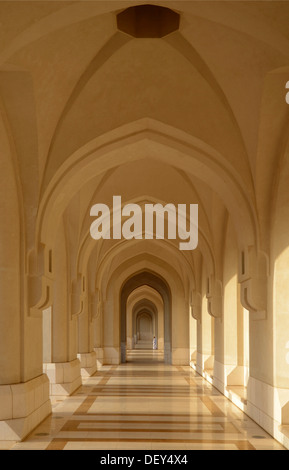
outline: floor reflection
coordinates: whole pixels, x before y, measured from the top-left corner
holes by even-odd
[[[256,424],[232,403],[189,367],[171,366],[163,363],[163,355],[156,351],[138,351],[128,352],[128,362],[119,366],[105,366],[92,377],[84,380],[84,385],[68,398],[58,397],[53,400],[53,414],[42,423],[24,442],[11,445],[13,450],[36,449],[34,450],[111,449],[153,449],[212,450],[216,449],[227,450],[280,450],[284,448]]]

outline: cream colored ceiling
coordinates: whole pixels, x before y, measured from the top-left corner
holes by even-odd
[[[90,206],[97,202],[110,203],[113,194],[121,194],[125,202],[150,199],[158,201],[180,203],[198,203],[200,208],[200,246],[206,259],[218,264],[228,211],[241,243],[260,243],[265,251],[269,242],[265,235],[269,222],[268,214],[275,168],[288,119],[284,88],[288,79],[289,47],[289,2],[207,2],[181,1],[149,2],[175,9],[181,13],[180,30],[162,39],[135,39],[117,30],[115,12],[143,2],[119,1],[44,2],[0,2],[0,95],[17,158],[24,199],[27,241],[37,231],[42,242],[53,243],[46,234],[53,231],[65,213],[75,230],[73,241],[84,258],[96,253],[97,263],[101,263],[117,243],[104,242],[93,248],[88,238]],[[195,254],[180,254],[173,259],[179,271],[183,269],[177,260],[183,255],[193,267]],[[37,225],[31,221],[34,213],[38,213]]]

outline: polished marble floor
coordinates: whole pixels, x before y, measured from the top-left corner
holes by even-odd
[[[105,366],[92,377],[84,380],[84,385],[68,398],[57,398],[53,403],[53,413],[21,443],[11,443],[10,448],[14,450],[83,450],[87,449],[118,450],[136,449],[149,450],[259,450],[283,450],[282,446],[249,418],[232,403],[189,367],[177,367],[164,364],[160,355],[151,351],[138,351],[128,356],[128,363],[118,366]]]

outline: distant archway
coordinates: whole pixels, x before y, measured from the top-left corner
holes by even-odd
[[[171,354],[172,344],[171,333],[172,335],[171,326],[171,317],[172,311],[171,291],[165,280],[155,273],[148,271],[144,271],[134,275],[127,280],[122,287],[120,295],[120,308],[121,338],[122,362],[126,362],[126,340],[127,336],[126,331],[126,312],[127,300],[132,291],[144,285],[151,287],[157,291],[161,295],[164,306],[164,341],[165,363],[171,363]]]
[[[152,344],[153,335],[154,331],[154,319],[150,311],[142,311],[137,314],[136,321],[136,331],[140,342],[141,341],[146,343],[150,343]]]

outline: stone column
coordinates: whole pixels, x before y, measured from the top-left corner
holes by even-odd
[[[172,365],[190,365],[189,350],[189,304],[184,297],[176,292],[173,292],[172,307]]]
[[[86,377],[92,376],[97,370],[96,357],[96,353],[93,349],[93,319],[94,299],[93,295],[91,295],[86,291],[85,278],[83,281],[83,310],[81,314],[78,318],[78,358],[81,364],[81,376]]]
[[[12,159],[6,158],[10,156],[9,147],[5,147],[5,138],[2,134],[2,128],[0,123],[0,172],[1,176],[0,199],[3,203],[0,206],[0,296],[1,300],[0,309],[0,440],[22,440],[42,421],[51,413],[51,405],[49,397],[49,383],[46,375],[42,374],[42,320],[40,316],[32,317],[29,308],[27,287],[25,271],[24,241],[21,237],[22,228],[17,195],[18,191],[15,183]]]
[[[214,375],[214,385],[224,394],[227,386],[244,385],[245,371],[243,365],[243,308],[240,303],[239,297],[238,276],[238,248],[234,229],[230,221],[227,225],[223,265],[223,314],[221,319],[217,319],[215,323],[215,352]]]
[[[97,301],[96,312],[93,325],[94,329],[94,351],[96,354],[96,361],[98,371],[103,365],[104,356],[103,347],[103,305],[100,291],[97,291],[96,298],[97,296]]]
[[[115,324],[116,321],[114,309],[117,308],[112,298],[107,300],[103,301],[103,316],[104,320],[103,329],[103,342],[104,360],[104,364],[119,364],[121,361],[121,350],[119,338],[117,338],[117,334],[119,329],[119,323]],[[126,345],[124,341],[123,346],[123,353],[125,357],[125,347]]]
[[[43,369],[49,378],[50,382],[50,393],[52,396],[63,395],[71,395],[78,388],[82,385],[80,369],[80,363],[77,357],[77,322],[71,311],[71,302],[69,298],[69,283],[65,244],[65,238],[63,230],[59,229],[57,243],[55,246],[53,254],[53,273],[54,277],[53,304],[51,308],[50,319],[51,323],[49,326],[49,319],[45,322],[47,330],[44,333],[47,339],[47,334],[51,340],[51,346],[48,348],[49,341],[46,340],[46,356],[44,359]]]
[[[213,369],[214,364],[214,360],[212,344],[212,330],[213,318],[209,315],[207,307],[208,307],[208,304],[206,296],[207,290],[207,274],[204,268],[204,264],[203,263],[202,276],[202,298],[201,319],[197,325],[197,360],[196,369],[199,374],[203,375],[205,370],[210,371]],[[212,372],[208,372],[209,375]]]

